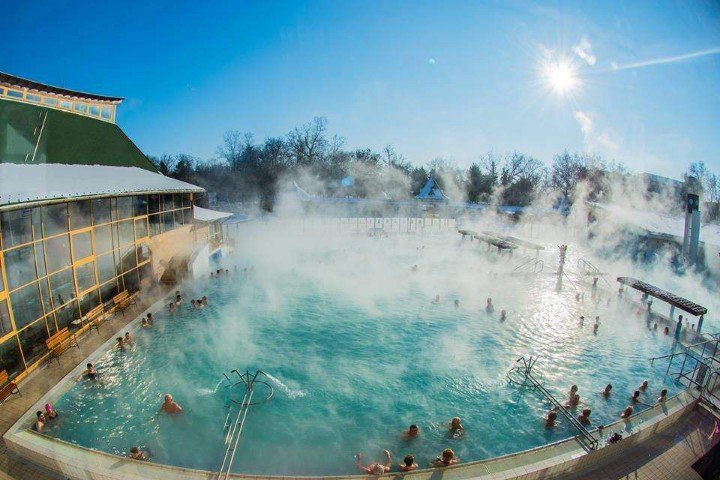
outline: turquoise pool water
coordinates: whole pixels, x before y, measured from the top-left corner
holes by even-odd
[[[489,255],[448,235],[422,239],[408,237],[376,239],[349,237],[292,244],[281,237],[250,243],[235,257],[225,260],[225,266],[240,265],[240,273],[217,280],[203,280],[181,287],[186,299],[208,295],[211,304],[201,311],[184,304],[176,313],[157,312],[154,328],[135,331],[136,345],[132,350],[101,353],[94,359],[101,380],[76,382],[55,404],[61,418],[46,431],[49,435],[86,447],[123,455],[135,444],[151,449],[153,462],[217,471],[224,453],[224,423],[230,396],[220,380],[232,369],[261,369],[271,375],[276,396],[250,410],[233,470],[237,472],[280,475],[325,475],[353,473],[353,454],[362,451],[367,460],[382,459],[382,449],[389,449],[397,461],[410,452],[423,467],[444,448],[451,447],[464,462],[515,452],[566,438],[575,434],[562,419],[555,430],[544,429],[543,416],[550,405],[536,392],[507,384],[505,374],[521,354],[542,355],[535,369],[549,390],[564,400],[571,384],[578,384],[581,398],[591,409],[595,424],[616,421],[634,389],[646,378],[651,386],[643,401],[652,403],[663,386],[676,393],[678,387],[663,379],[665,365],[650,366],[647,358],[670,352],[673,339],[650,329],[633,309],[609,293],[594,302],[588,285],[585,302],[578,302],[571,284],[556,290],[556,278],[548,273],[526,278],[506,275],[521,259]],[[158,413],[164,393],[172,393],[186,413],[175,418]],[[449,438],[446,423],[454,416],[460,416],[467,432],[461,439]],[[420,437],[408,442],[400,434],[413,422],[421,427]],[[598,394],[608,381],[615,386],[609,401]],[[594,315],[601,315],[601,326],[596,336],[591,332]],[[496,313],[484,312],[485,298],[492,297]],[[254,265],[253,275],[242,275],[242,267]],[[499,322],[500,309],[508,310],[507,322]],[[437,293],[442,297],[439,305],[429,302]],[[577,319],[581,313],[587,318],[582,328]],[[553,251],[544,260],[554,265]]]

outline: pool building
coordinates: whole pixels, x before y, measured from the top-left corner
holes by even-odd
[[[178,263],[173,257],[187,260],[199,237],[206,240],[211,229],[214,239],[219,233],[212,221],[194,227],[193,202],[203,190],[196,186],[163,176],[116,123],[116,110],[124,99],[59,88],[0,73],[0,370],[18,382],[51,354],[52,339],[62,332],[77,333],[89,328],[99,310],[108,311],[114,309],[113,299],[125,292],[130,296],[143,287],[175,274],[167,269]]]

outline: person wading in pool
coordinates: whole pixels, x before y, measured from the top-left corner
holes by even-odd
[[[410,425],[409,429],[403,433],[403,438],[410,440],[411,439],[417,438],[419,434],[419,429],[417,425],[413,424],[411,425]]]
[[[390,471],[392,464],[391,456],[389,450],[384,450],[386,460],[385,464],[378,462],[374,462],[365,466],[361,464],[363,458],[362,453],[355,454],[355,466],[360,470],[369,475],[381,475]]]
[[[183,410],[178,403],[174,401],[172,395],[166,394],[164,397],[164,401],[161,410],[169,414],[178,414],[183,412]]]
[[[445,467],[453,465],[459,463],[460,459],[456,457],[452,449],[448,448],[442,451],[441,456],[437,457],[430,465],[433,467]]]

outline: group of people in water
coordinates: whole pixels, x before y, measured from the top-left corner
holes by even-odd
[[[45,411],[38,410],[36,413],[35,429],[41,433],[46,424],[53,421],[58,417],[58,413],[53,407],[50,403],[45,403]]]
[[[168,312],[173,313],[177,309],[184,303],[184,299],[182,295],[179,291],[176,291],[175,300],[168,304]],[[191,307],[196,308],[203,308],[207,306],[209,302],[207,296],[203,295],[200,299],[191,299],[190,303]],[[220,272],[220,270],[217,271]]]
[[[380,475],[389,472],[393,469],[392,457],[389,450],[384,450],[385,458],[384,462],[379,461],[363,464],[363,454],[358,452],[355,456],[355,465],[357,469],[369,475]],[[436,458],[429,462],[429,467],[445,467],[457,464],[460,460],[451,448],[445,448]],[[463,426],[459,417],[455,417],[447,424],[449,437],[455,439],[464,436],[465,431]],[[409,472],[418,468],[414,455],[406,454],[402,462],[397,465],[398,472]],[[402,435],[403,439],[409,442],[419,437],[420,433],[420,429],[416,424],[412,424]]]
[[[486,313],[491,314],[495,313],[495,308],[492,301],[492,298],[488,297],[485,308]],[[507,318],[507,313],[504,309],[500,311],[500,319],[499,317],[500,322],[504,322]],[[442,303],[441,302],[441,298],[439,294],[430,302],[435,305]],[[453,303],[455,309],[460,309],[460,301],[456,298]]]
[[[620,415],[620,419],[627,420],[634,414],[635,405],[644,405],[651,408],[653,405],[641,401],[641,394],[647,394],[649,383],[646,379],[633,393],[629,399],[630,403]],[[572,385],[569,392],[567,401],[565,402],[564,407],[570,409],[577,409],[581,404],[580,396],[578,393],[578,385]],[[551,409],[544,417],[546,428],[553,428],[557,425],[558,411],[558,406]],[[592,412],[590,408],[583,408],[577,418],[578,422],[585,426],[590,426],[592,423],[590,416]],[[610,383],[599,393],[604,399],[608,400],[611,396],[613,387]],[[659,396],[656,401],[656,404],[662,404],[667,400],[668,389],[662,389]],[[598,429],[602,430],[603,426],[598,424]]]

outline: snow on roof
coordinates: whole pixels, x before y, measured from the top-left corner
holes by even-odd
[[[0,163],[0,206],[12,204],[100,195],[117,195],[148,192],[203,192],[203,188],[137,167],[122,167],[99,165],[32,164],[22,164]]]
[[[616,222],[635,226],[650,232],[655,233],[667,234],[681,238],[684,236],[684,232],[685,218],[683,217],[655,211],[654,212],[631,209],[624,206],[608,204],[591,203],[595,206],[607,211]],[[700,234],[700,241],[720,247],[720,225],[712,223],[705,223],[701,225]]]
[[[225,219],[233,216],[233,213],[222,212],[204,208],[196,206],[193,206],[193,216],[196,221],[209,222]]]

